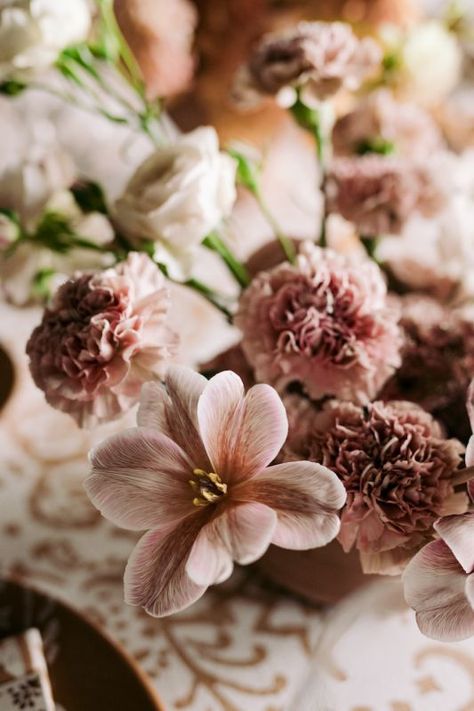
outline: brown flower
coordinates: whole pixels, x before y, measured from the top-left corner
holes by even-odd
[[[399,364],[400,335],[397,324],[398,313],[388,305],[384,279],[378,267],[369,260],[353,261],[328,249],[321,249],[309,242],[301,246],[296,265],[284,263],[255,277],[241,298],[235,322],[242,332],[242,349],[258,380],[270,383],[283,392],[289,384],[299,384],[314,399],[330,396],[361,401],[372,398]]]
[[[297,25],[280,33],[274,33],[264,36],[247,63],[238,73],[235,84],[234,95],[237,101],[243,103],[256,103],[261,96],[275,96],[284,88],[302,88],[306,97],[316,100],[322,100],[334,94],[343,86],[353,90],[357,89],[363,81],[380,63],[381,53],[376,43],[368,38],[358,39],[348,24],[337,22],[330,23],[318,22],[302,22]]]
[[[433,537],[433,523],[442,515],[465,512],[467,505],[467,494],[454,492],[452,476],[460,464],[464,447],[456,439],[445,439],[440,426],[430,415],[412,403],[400,401],[385,402],[379,401],[362,407],[350,403],[330,402],[319,413],[308,403],[306,408],[300,407],[295,417],[288,417],[292,428],[289,436],[287,454],[289,458],[301,457],[322,463],[337,474],[345,486],[348,497],[342,516],[339,541],[347,553],[354,545],[359,551],[364,572],[397,573],[414,551]]]
[[[442,135],[434,120],[427,111],[413,103],[397,101],[389,90],[381,89],[371,94],[352,111],[339,119],[334,126],[333,137],[335,152],[340,155],[367,152],[378,145],[379,149],[392,150],[398,154],[412,158],[416,157],[423,158],[443,147]]]
[[[430,164],[421,164],[402,159],[372,154],[355,158],[340,158],[333,161],[328,175],[326,191],[329,211],[341,214],[346,219],[354,223],[361,235],[375,236],[393,233],[400,233],[408,218],[418,211],[425,216],[431,216],[437,213],[444,207],[446,200],[446,193],[441,184],[441,178]]]
[[[463,440],[471,433],[465,407],[466,393],[474,373],[474,306],[464,306],[453,309],[443,305],[431,298],[414,294],[401,298],[402,317],[400,323],[404,332],[404,341],[401,366],[384,388],[383,396],[390,398],[396,397],[414,401],[433,414],[445,424],[449,432],[454,433]]]

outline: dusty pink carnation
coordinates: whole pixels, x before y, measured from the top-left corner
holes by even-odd
[[[397,101],[388,89],[382,89],[371,94],[352,111],[339,119],[334,126],[333,141],[336,154],[349,154],[370,152],[370,146],[382,141],[390,145],[396,153],[411,158],[415,157],[422,158],[427,156],[443,147],[443,141],[441,132],[430,114],[416,104]]]
[[[242,348],[259,381],[272,383],[280,392],[293,383],[299,383],[313,399],[336,395],[339,399],[363,400],[373,397],[399,364],[400,335],[397,323],[398,313],[388,305],[385,282],[379,268],[368,260],[354,262],[343,256],[304,242],[295,265],[284,263],[255,277],[241,298],[235,322],[242,332]]]
[[[471,305],[455,308],[446,306],[429,297],[412,294],[404,297],[400,301],[402,313],[400,323],[404,333],[401,366],[386,385],[383,392],[383,398],[399,398],[414,401],[433,414],[445,424],[449,432],[465,440],[470,433],[470,429],[465,407],[466,393],[474,373],[474,309]]]
[[[397,573],[417,548],[433,537],[433,522],[442,515],[465,512],[467,505],[466,493],[455,493],[452,478],[460,464],[464,447],[456,439],[445,439],[440,425],[427,413],[412,403],[400,401],[385,402],[379,401],[363,406],[332,401],[318,412],[308,403],[305,408],[301,406],[289,419],[292,426],[287,447],[290,459],[295,456],[322,463],[338,475],[347,490],[347,502],[342,514],[339,542],[347,553],[354,545],[359,551],[364,572]]]
[[[381,52],[377,44],[370,38],[358,39],[350,25],[338,22],[329,23],[319,22],[302,22],[294,27],[279,33],[274,33],[264,36],[252,54],[249,61],[238,73],[234,93],[235,98],[245,103],[262,95],[276,95],[279,91],[288,87],[302,88],[305,94],[316,100],[324,99],[334,94],[343,86],[351,90],[357,89],[365,78],[372,73],[380,64]]]
[[[340,214],[346,219],[354,223],[360,234],[370,236],[400,233],[409,218],[418,212],[427,217],[437,214],[446,205],[446,194],[439,174],[431,165],[418,163],[394,157],[371,154],[360,157],[335,159],[331,164],[327,179],[326,192],[329,211]]]
[[[97,274],[82,274],[68,281],[59,288],[50,307],[46,309],[41,323],[33,332],[27,345],[31,373],[37,386],[44,391],[47,401],[54,407],[72,415],[80,426],[116,417],[138,400],[143,382],[163,376],[167,361],[176,349],[177,337],[166,325],[169,303],[169,297],[164,278],[152,261],[144,254],[131,253],[124,263]]]

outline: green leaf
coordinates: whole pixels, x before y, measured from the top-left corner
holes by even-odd
[[[24,82],[19,81],[15,80],[8,80],[0,84],[0,94],[12,97],[16,96],[22,93],[26,89],[28,85]]]
[[[44,299],[48,298],[50,295],[50,283],[51,279],[56,273],[54,269],[50,268],[45,268],[40,270],[34,275],[32,283],[32,290],[34,295],[39,298]]]
[[[98,212],[107,215],[108,211],[104,193],[101,186],[97,183],[90,181],[80,181],[73,185],[71,191],[77,204],[84,213]]]
[[[298,98],[291,108],[292,115],[300,126],[314,133],[319,130],[319,115],[317,111],[309,107]]]
[[[53,212],[46,212],[42,217],[38,225],[34,236],[34,240],[39,242],[46,247],[54,251],[62,253],[66,253],[74,246],[71,238],[74,234],[67,218],[63,215]]]
[[[356,153],[359,155],[373,154],[386,155],[391,155],[396,152],[396,147],[394,143],[385,139],[381,136],[373,136],[375,137],[366,138],[359,142],[356,148]]]
[[[259,193],[259,171],[258,167],[239,151],[233,148],[229,148],[227,152],[237,163],[237,182],[245,187],[254,194]]]

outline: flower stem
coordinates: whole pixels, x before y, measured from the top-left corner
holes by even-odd
[[[244,288],[250,284],[250,277],[244,265],[238,260],[218,234],[215,232],[211,232],[203,241],[203,245],[212,251],[216,252],[222,258],[230,272],[234,277],[240,286]]]
[[[314,139],[316,146],[316,152],[320,173],[320,182],[319,186],[323,197],[323,208],[321,220],[321,225],[319,237],[319,243],[321,247],[327,247],[327,236],[326,221],[328,216],[326,206],[326,193],[325,195],[327,165],[331,152],[332,145],[331,138],[332,128],[325,132],[325,123],[323,115],[329,104],[322,103],[319,109],[312,108],[305,105],[299,96],[290,110],[298,124],[309,132]],[[332,117],[325,122],[332,127]]]
[[[377,250],[378,242],[378,237],[370,236],[365,236],[361,235],[360,239],[361,243],[365,249],[368,257],[374,261],[379,265],[379,261],[376,254]]]
[[[182,283],[186,286],[194,290],[200,294],[206,299],[225,316],[228,322],[231,323],[233,319],[231,311],[220,301],[221,298],[219,294],[200,281],[194,278],[191,278]]]
[[[464,484],[474,479],[474,465],[457,471],[452,479],[452,483],[454,486]]]
[[[232,314],[228,308],[222,303],[223,297],[198,279],[192,277],[184,281],[180,281],[173,278],[169,275],[169,271],[165,264],[154,259],[153,260],[160,270],[169,281],[175,284],[189,288],[198,293],[202,296],[225,316],[228,322],[232,324]]]
[[[291,264],[295,264],[296,258],[296,251],[292,241],[282,230],[264,201],[259,190],[253,193],[256,200],[263,215],[273,230],[275,235],[279,241],[286,258]]]

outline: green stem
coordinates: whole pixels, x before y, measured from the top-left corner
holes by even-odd
[[[229,248],[216,232],[211,232],[203,241],[203,245],[212,251],[216,252],[222,258],[231,274],[233,275],[239,285],[244,288],[248,286],[250,282],[250,277],[245,267],[234,255]]]
[[[192,277],[184,281],[180,281],[173,278],[169,275],[169,271],[165,264],[152,258],[155,263],[166,278],[172,283],[189,288],[198,293],[203,297],[224,315],[229,323],[232,323],[232,314],[228,308],[222,303],[224,297],[223,297],[198,279]]]
[[[296,251],[292,241],[282,230],[264,201],[259,191],[253,193],[263,215],[272,228],[276,237],[279,241],[286,258],[291,264],[295,264],[296,260]]]
[[[360,239],[361,243],[364,247],[369,258],[379,264],[379,261],[376,254],[377,250],[378,242],[378,237],[370,236],[361,236]]]

